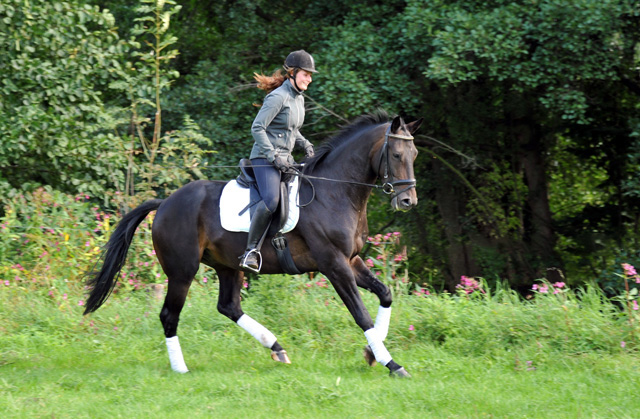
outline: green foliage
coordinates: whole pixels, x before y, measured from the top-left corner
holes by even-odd
[[[46,296],[61,305],[82,305],[85,274],[99,266],[100,254],[120,216],[100,210],[87,194],[72,196],[46,187],[8,199],[4,209],[4,216],[0,218],[0,276],[3,286],[16,292]],[[151,225],[154,218],[150,215],[139,227],[128,255],[127,261],[121,272],[115,292],[148,289],[150,284],[163,284],[165,280],[151,243]],[[197,278],[207,275],[207,270],[203,269]],[[71,295],[75,298],[72,302]]]
[[[252,142],[249,127],[264,94],[251,86],[253,72],[271,73],[291,50],[303,48],[314,54],[319,71],[306,95],[308,108],[303,134],[317,144],[348,120],[379,107],[408,117],[426,116],[426,123],[416,140],[421,152],[415,165],[421,205],[409,214],[392,214],[385,199],[374,194],[369,209],[371,232],[402,231],[416,282],[451,288],[461,274],[508,278],[514,287],[527,287],[551,265],[566,269],[570,283],[596,277],[606,285],[616,264],[637,253],[640,200],[637,191],[638,73],[639,53],[638,5],[628,0],[566,2],[560,0],[479,2],[474,0],[428,1],[277,2],[253,1],[226,2],[93,0],[45,1],[10,0],[0,5],[0,67],[9,69],[0,83],[0,188],[3,198],[46,184],[60,191],[105,196],[101,206],[117,205],[122,211],[151,196],[165,196],[193,178],[230,179],[236,174],[235,164],[247,154]]]
[[[107,133],[113,126],[110,109],[104,104],[102,94],[120,66],[120,57],[127,51],[126,43],[119,41],[111,14],[77,1],[9,0],[0,4],[0,68],[4,68],[0,91],[0,135],[3,139],[0,148],[0,190],[5,196],[10,188],[27,189],[45,183],[66,191],[101,193],[115,181],[121,180],[116,169],[122,166],[124,157],[117,152],[118,146],[117,139]]]

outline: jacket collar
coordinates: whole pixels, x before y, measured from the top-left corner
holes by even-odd
[[[294,96],[302,94],[302,92],[297,89],[293,84],[290,79],[286,79],[282,86],[286,86],[286,89],[291,92]]]

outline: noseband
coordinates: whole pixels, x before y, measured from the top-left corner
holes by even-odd
[[[382,147],[378,169],[378,176],[380,176],[383,183],[382,187],[382,191],[393,199],[405,192],[416,187],[416,179],[409,179],[393,180],[395,177],[391,168],[389,153],[389,138],[393,138],[406,141],[413,141],[414,137],[410,135],[407,136],[398,134],[394,134],[390,132],[391,126],[390,124],[385,133],[384,143]],[[381,168],[384,160],[386,163],[382,177],[381,175]],[[406,186],[406,187],[396,192],[394,188],[401,186]]]

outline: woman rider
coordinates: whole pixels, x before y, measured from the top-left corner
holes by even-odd
[[[303,137],[299,130],[303,124],[305,112],[303,92],[307,89],[312,80],[312,73],[316,72],[313,57],[303,49],[289,53],[284,63],[285,75],[278,71],[271,76],[255,75],[259,88],[269,92],[265,98],[263,104],[252,125],[251,131],[255,141],[250,156],[261,200],[257,205],[251,221],[245,253],[241,258],[240,267],[259,273],[260,245],[279,202],[281,173],[287,173],[295,162],[291,154],[295,146],[304,149],[306,156],[311,157],[314,153],[313,145]]]

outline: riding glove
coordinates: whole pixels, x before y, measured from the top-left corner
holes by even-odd
[[[306,158],[310,158],[314,156],[314,149],[313,145],[309,145],[305,148],[305,152]]]
[[[288,161],[287,159],[280,156],[278,156],[274,159],[273,163],[275,167],[279,170],[284,173],[288,173],[292,168],[292,166]]]

